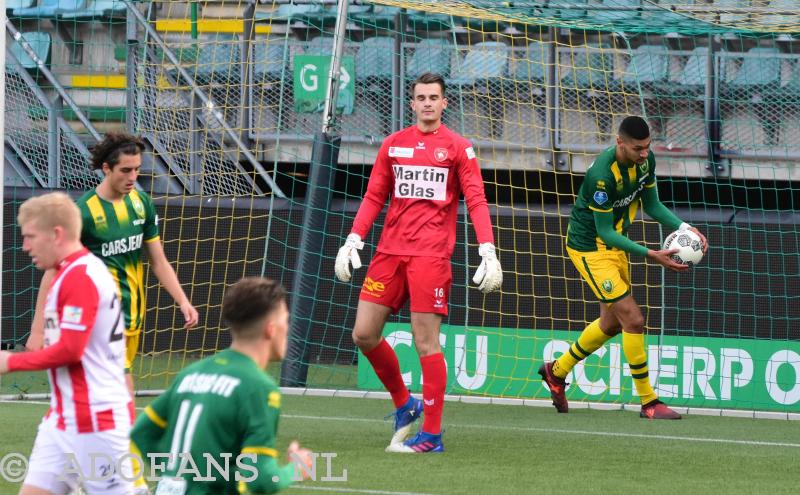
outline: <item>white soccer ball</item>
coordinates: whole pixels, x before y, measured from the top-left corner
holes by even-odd
[[[695,232],[688,230],[679,230],[670,234],[665,240],[662,248],[666,250],[678,249],[678,251],[672,255],[672,259],[678,263],[690,266],[698,264],[702,259],[704,246],[702,240]]]

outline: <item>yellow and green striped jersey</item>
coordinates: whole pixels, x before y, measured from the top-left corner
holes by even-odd
[[[625,165],[618,163],[616,159],[616,146],[612,146],[599,154],[587,171],[573,207],[568,225],[567,246],[578,251],[589,252],[609,249],[599,236],[595,225],[594,212],[613,212],[613,227],[620,234],[626,236],[629,227],[635,217],[643,190],[656,186],[655,159],[651,150],[645,163]]]
[[[113,203],[102,199],[93,189],[79,198],[77,202],[82,214],[83,226],[81,241],[89,250],[104,261],[118,285],[122,301],[122,309],[125,316],[126,334],[131,335],[141,331],[146,307],[142,251],[143,243],[159,241],[158,220],[151,198],[145,193],[134,189],[121,200]]]

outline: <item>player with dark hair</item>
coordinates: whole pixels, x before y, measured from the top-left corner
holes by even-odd
[[[280,389],[264,370],[269,362],[281,360],[286,352],[289,315],[286,302],[286,292],[279,283],[265,278],[252,277],[242,279],[227,289],[222,302],[222,318],[229,326],[232,342],[229,348],[189,366],[180,372],[168,390],[148,406],[137,421],[131,433],[133,444],[145,461],[149,454],[170,454],[156,493],[207,494],[273,493],[290,485],[294,476],[294,465],[278,466],[278,453],[275,447],[281,403]],[[220,466],[230,466],[231,472],[227,479],[215,472],[202,474],[215,480],[195,481],[193,471],[182,472],[180,455],[188,456],[201,470],[210,464],[208,458]],[[292,459],[312,467],[312,453],[292,441],[287,454]],[[251,480],[237,482],[241,477]]]
[[[111,132],[92,149],[92,168],[103,171],[104,179],[97,187],[81,196],[77,202],[83,217],[82,242],[107,264],[119,287],[125,321],[126,351],[126,379],[133,394],[133,381],[130,372],[138,347],[146,310],[142,251],[147,253],[153,273],[179,306],[187,328],[197,325],[198,314],[183,290],[174,270],[166,258],[159,236],[158,217],[149,195],[135,188],[141,166],[144,143],[136,136]],[[41,346],[41,298],[52,279],[52,273],[45,273],[41,284],[32,333],[27,345],[30,350]]]
[[[390,393],[395,406],[395,432],[387,452],[440,452],[444,450],[441,438],[441,418],[447,378],[446,363],[438,342],[442,318],[447,312],[452,277],[450,260],[454,250],[459,199],[462,192],[475,230],[482,260],[473,280],[482,292],[487,293],[500,289],[503,274],[495,252],[493,232],[482,179],[475,152],[469,141],[447,128],[440,119],[447,105],[444,80],[439,74],[425,73],[413,82],[411,107],[416,115],[416,124],[391,135],[383,141],[372,170],[366,192],[344,246],[338,252],[335,267],[336,276],[343,282],[351,280],[350,265],[358,269],[361,265],[357,250],[363,248],[363,240],[389,197],[390,202],[376,254],[368,270],[361,290],[352,339],[369,361],[383,384]],[[382,336],[383,327],[391,314],[399,311],[410,300],[411,323],[415,346],[419,355],[423,378],[422,401],[411,396],[403,381],[395,352]],[[404,442],[412,424],[424,412],[425,419],[418,434]]]
[[[173,268],[167,259],[159,237],[158,218],[150,195],[135,188],[142,162],[142,154],[145,149],[142,139],[129,134],[110,132],[92,150],[91,167],[104,173],[104,178],[99,185],[79,198],[77,203],[82,215],[83,228],[80,240],[90,251],[104,261],[117,284],[121,299],[125,330],[125,378],[130,394],[135,394],[131,371],[138,348],[147,307],[145,301],[145,279],[142,253],[146,251],[152,271],[161,284],[178,304],[187,328],[195,327],[200,316],[184,292]],[[40,349],[42,343],[44,316],[42,311],[45,296],[53,280],[54,270],[48,270],[42,277],[31,333],[26,346],[30,350]],[[143,481],[139,478],[136,485],[137,493],[147,493]],[[140,466],[133,465],[137,475]]]
[[[550,390],[554,405],[560,413],[568,413],[565,378],[575,365],[597,350],[607,341],[621,332],[623,348],[637,392],[642,402],[641,417],[653,419],[680,419],[680,415],[663,404],[658,398],[650,382],[644,340],[644,317],[631,292],[628,256],[632,254],[646,257],[670,270],[680,272],[688,270],[688,266],[677,263],[671,257],[677,250],[652,250],[627,238],[627,230],[635,217],[640,201],[645,212],[669,231],[689,229],[699,235],[706,250],[708,242],[699,231],[681,220],[660,202],[656,185],[656,162],[650,147],[651,141],[649,129],[645,120],[637,116],[628,116],[620,124],[616,145],[601,153],[589,167],[570,216],[567,234],[567,251],[576,268],[600,301],[600,317],[588,325],[567,352],[554,361],[545,363],[538,370]]]

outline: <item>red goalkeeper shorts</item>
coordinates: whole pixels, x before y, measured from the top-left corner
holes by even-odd
[[[451,263],[449,259],[436,257],[391,255],[378,252],[374,257],[369,266],[360,294],[360,299],[390,307],[394,313],[398,312],[410,298],[410,312],[431,313],[447,315],[449,295],[452,281]]]

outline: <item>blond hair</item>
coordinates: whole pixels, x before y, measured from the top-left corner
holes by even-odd
[[[17,221],[20,226],[35,220],[37,225],[40,229],[49,230],[59,226],[63,228],[68,239],[73,240],[79,239],[82,228],[82,219],[80,211],[76,204],[67,194],[60,192],[53,192],[30,198],[22,203],[18,212]]]

